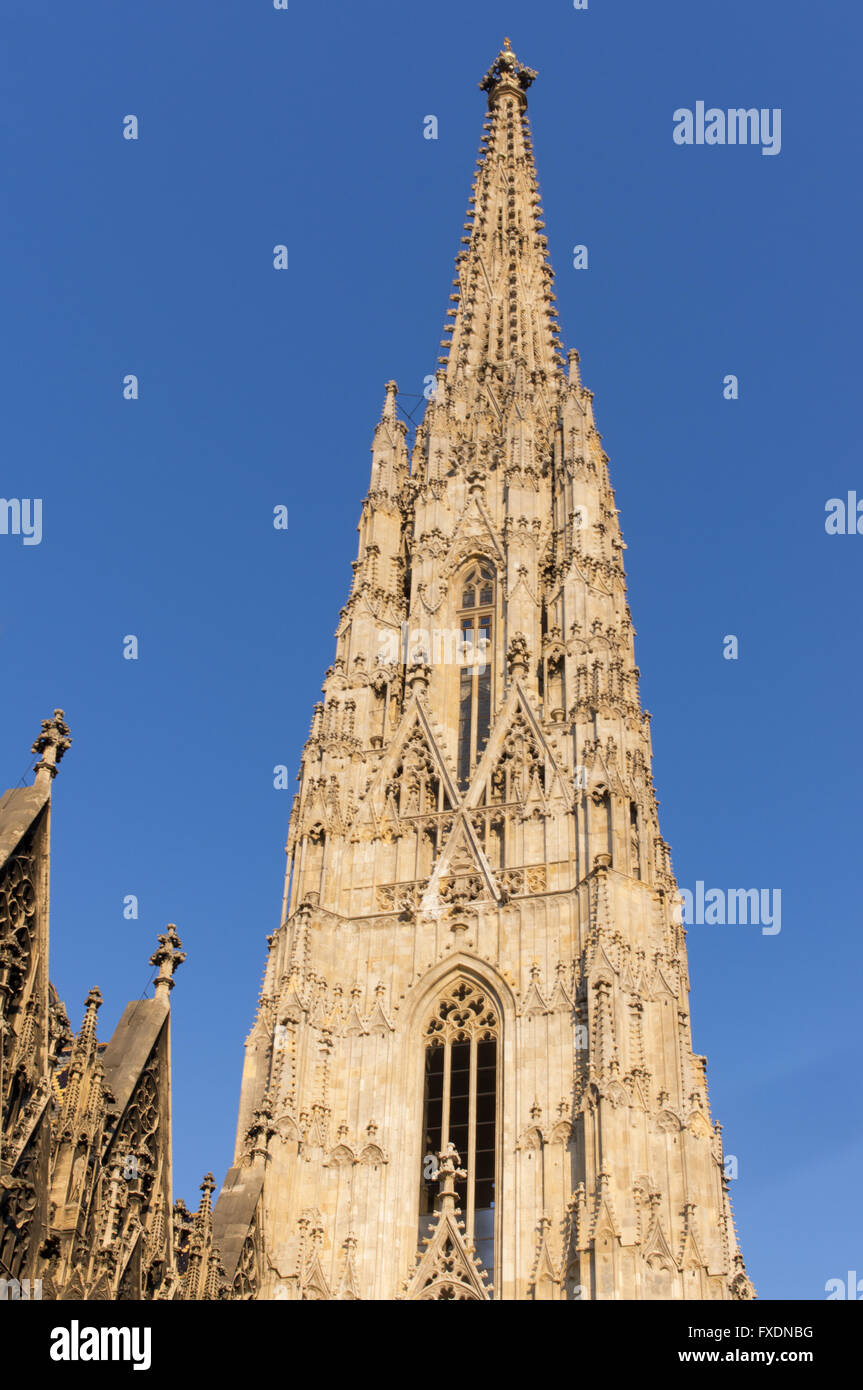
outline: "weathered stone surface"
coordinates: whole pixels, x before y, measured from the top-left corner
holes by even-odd
[[[669,851],[660,833],[652,775],[649,716],[641,708],[618,514],[589,392],[581,383],[577,352],[562,356],[525,104],[534,76],[506,46],[483,81],[489,107],[435,390],[410,452],[394,381],[386,384],[350,591],[304,754],[289,830],[285,912],[271,943],[258,1014],[247,1044],[234,1171],[261,1176],[234,1294],[245,1297],[475,1298],[489,1285],[499,1299],[721,1298],[752,1295],[740,1261],[723,1170],[721,1136],[710,1115],[703,1060],[691,1051],[686,954]],[[432,1169],[457,1132],[460,1213],[431,1206]],[[494,1089],[479,1095],[479,1058],[494,1055]],[[484,1262],[484,1279],[474,1281],[466,1257]],[[239,1235],[232,1205],[231,1260]],[[420,1221],[433,1242],[422,1256]]]

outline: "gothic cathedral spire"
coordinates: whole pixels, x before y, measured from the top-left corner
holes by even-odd
[[[618,516],[603,450],[574,350],[563,358],[526,111],[533,74],[506,43],[483,80],[488,110],[434,394],[411,450],[390,381],[372,444],[371,484],[362,505],[353,582],[305,749],[290,824],[283,920],[271,940],[260,1005],[247,1045],[235,1159],[216,1208],[216,1231],[235,1297],[345,1299],[719,1299],[751,1297],[731,1217],[719,1126],[710,1117],[704,1058],[692,1053],[685,944],[668,847],[660,834],[651,768],[649,716],[641,708]]]

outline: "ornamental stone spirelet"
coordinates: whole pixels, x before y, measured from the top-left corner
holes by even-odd
[[[511,47],[510,40],[506,37],[503,48],[479,84],[480,89],[488,92],[489,108],[503,91],[517,94],[524,108],[528,104],[524,93],[537,77],[537,72],[520,63]]]
[[[179,939],[175,924],[169,924],[165,934],[157,935],[158,945],[149,962],[151,966],[157,967],[159,972],[155,984],[155,999],[161,999],[166,1005],[175,983],[173,975],[187,957],[181,949],[182,943]]]
[[[34,786],[39,787],[49,787],[57,772],[58,765],[71,745],[70,731],[64,717],[64,711],[58,708],[54,710],[53,719],[42,721],[40,734],[32,745],[31,752],[42,756],[34,769],[36,776]]]

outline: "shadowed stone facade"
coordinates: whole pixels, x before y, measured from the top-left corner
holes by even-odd
[[[88,992],[81,1029],[76,1036],[49,977],[50,830],[52,779],[71,742],[62,709],[55,711],[32,747],[40,755],[34,786],[8,790],[0,799],[0,1213],[0,1281],[5,1296],[80,1301],[218,1298],[228,1291],[213,1242],[212,1175],[204,1179],[202,1204],[194,1214],[172,1200],[170,1048],[170,995],[175,971],[185,958],[173,925],[160,937],[150,963],[157,971],[154,998],[129,1002],[108,1044],[97,1041],[97,1016],[103,1000],[97,987]]]

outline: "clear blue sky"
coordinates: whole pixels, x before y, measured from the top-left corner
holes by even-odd
[[[388,377],[415,394],[435,363],[485,104],[476,85],[508,33],[520,58],[540,71],[529,105],[565,339],[580,350],[620,505],[644,699],[652,714],[661,821],[681,884],[782,889],[782,933],[695,925],[689,933],[695,1049],[708,1055],[712,1106],[739,1166],[734,1211],[750,1272],[762,1296],[823,1299],[825,1281],[863,1265],[860,1199],[860,588],[863,536],[826,536],[825,500],[863,487],[859,431],[860,283],[859,16],[849,4],[732,0],[721,6],[593,0],[585,13],[556,3],[344,3],[150,0],[146,6],[5,2],[2,495],[44,499],[42,544],[0,535],[0,785],[17,782],[41,718],[63,705],[75,740],[55,785],[51,972],[77,1027],[88,987],[103,988],[102,1037],[148,982],[156,932],[175,920],[188,953],[174,993],[175,1191],[192,1203],[207,1168],[221,1181],[231,1158],[243,1051],[265,960],[265,936],[278,926],[290,792],[273,790],[273,765],[297,766],[347,590],[372,436]],[[782,153],[674,145],[671,113],[697,102],[782,109]],[[289,245],[290,270],[272,270],[274,244]],[[140,400],[123,402],[122,378],[140,376]],[[276,503],[290,507],[287,534],[270,525]],[[572,269],[573,244],[588,244],[589,270]],[[122,638],[139,636],[140,660],[122,660]],[[122,139],[124,115],[140,117],[139,141]],[[739,375],[740,400],[723,400],[725,374]],[[739,636],[739,660],[722,659],[724,635]],[[422,138],[426,114],[439,116],[439,140]],[[128,893],[141,899],[137,922],[121,914]]]

